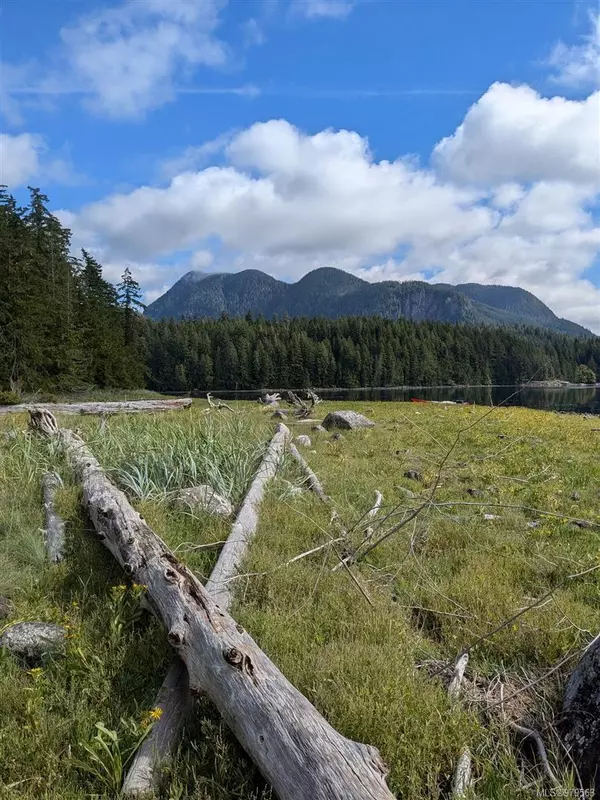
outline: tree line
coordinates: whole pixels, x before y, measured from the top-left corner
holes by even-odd
[[[71,254],[71,233],[47,208],[48,197],[31,187],[29,204],[21,208],[4,188],[0,192],[0,389],[65,391],[86,386],[130,388],[143,386],[160,391],[324,387],[344,387],[457,384],[517,384],[530,379],[558,378],[575,382],[592,382],[600,373],[600,337],[577,338],[541,329],[472,326],[353,316],[340,319],[304,318],[269,320],[258,317],[153,321],[143,317],[140,288],[127,269],[116,288],[103,277],[101,265],[84,249],[77,258]]]
[[[28,206],[20,207],[4,187],[0,187],[0,387],[18,393],[22,390],[67,390],[79,385],[89,384],[104,387],[135,387],[143,385],[145,377],[142,346],[141,293],[129,270],[125,270],[121,283],[116,288],[103,278],[101,265],[84,249],[78,258],[71,254],[71,232],[47,208],[48,198],[36,188],[30,188],[30,200]]]
[[[161,391],[188,391],[194,389],[259,389],[271,387],[348,387],[467,384],[518,384],[533,378],[540,380],[555,378],[577,382],[593,382],[600,373],[600,338],[581,339],[534,328],[513,329],[387,319],[376,317],[349,317],[333,320],[322,318],[299,318],[279,320],[254,319],[249,315],[244,318],[222,318],[218,320],[159,321],[147,323],[144,330],[149,387]]]

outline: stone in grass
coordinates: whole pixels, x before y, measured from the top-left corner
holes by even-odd
[[[274,419],[287,419],[287,415],[286,411],[282,410],[276,410],[272,415],[273,420]]]
[[[8,627],[0,638],[0,647],[5,648],[17,657],[30,664],[36,664],[42,662],[46,656],[64,654],[66,639],[66,629],[53,623],[35,622],[21,622]]]
[[[420,481],[422,480],[422,475],[416,470],[410,469],[412,470],[408,470],[404,473],[404,477],[408,479]]]
[[[332,435],[331,439],[335,441],[339,441],[343,439],[344,438],[342,434],[339,432],[334,432]]]
[[[192,512],[200,511],[215,516],[227,517],[233,513],[233,508],[231,502],[226,498],[216,492],[211,486],[205,485],[200,485],[180,490],[174,498],[173,505],[177,508],[183,511]]]
[[[576,526],[583,529],[590,529],[594,527],[593,523],[587,520],[576,520],[572,523]]]
[[[579,501],[581,498],[581,496],[579,492],[578,491],[574,491],[571,495],[571,500],[575,501]]]
[[[335,428],[339,428],[349,430],[361,428],[370,428],[375,426],[374,422],[358,412],[341,410],[329,413],[322,422],[323,427],[328,430]]]
[[[314,425],[311,427],[311,431],[320,433],[325,432],[326,432],[326,428],[319,424],[320,425]]]
[[[484,492],[482,490],[474,488],[467,488],[467,493],[471,496],[476,498],[480,498],[484,496]]]
[[[312,444],[310,437],[306,435],[302,434],[295,437],[294,441],[301,445],[306,447],[310,447]]]
[[[6,619],[11,615],[13,610],[13,606],[12,601],[8,598],[4,596],[0,596],[0,619]]]

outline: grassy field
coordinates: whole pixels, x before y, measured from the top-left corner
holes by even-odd
[[[551,763],[566,788],[574,781],[554,730],[564,681],[583,647],[600,631],[599,572],[600,527],[580,527],[574,520],[600,521],[600,435],[591,431],[598,420],[515,408],[492,410],[462,406],[354,402],[320,404],[318,417],[335,408],[355,408],[376,421],[374,429],[344,433],[339,441],[295,422],[294,433],[310,433],[313,446],[301,449],[329,493],[349,533],[347,539],[288,565],[291,558],[340,536],[327,508],[308,491],[296,491],[302,479],[290,458],[266,495],[257,536],[240,579],[233,614],[284,672],[344,735],[377,745],[390,769],[389,784],[398,797],[414,800],[446,797],[457,757],[467,745],[473,754],[477,797],[507,800],[540,797],[541,774],[509,724],[512,719],[541,731]],[[152,722],[153,699],[172,658],[162,630],[139,606],[140,588],[128,586],[118,566],[90,533],[71,474],[52,444],[25,435],[26,416],[0,416],[0,594],[12,598],[14,612],[0,626],[19,620],[49,620],[69,625],[68,655],[29,672],[0,652],[0,797],[71,799],[117,796],[125,759]],[[234,403],[237,414],[206,412],[198,400],[189,412],[110,418],[104,427],[96,417],[65,418],[63,423],[79,428],[90,447],[157,532],[202,579],[210,573],[217,550],[195,546],[225,539],[229,522],[175,511],[168,502],[177,488],[207,481],[239,504],[275,425],[255,403]],[[202,704],[166,783],[164,798],[266,800],[271,795],[211,708]],[[60,567],[45,564],[39,476],[49,467],[59,468],[65,482],[58,503],[69,533],[67,559]],[[465,647],[471,650],[463,703],[447,699],[445,666]],[[366,522],[377,491],[385,498],[378,516]],[[357,561],[349,570],[332,568],[354,551]],[[394,527],[398,529],[366,555],[365,537],[372,544]],[[528,605],[533,607],[494,632]]]

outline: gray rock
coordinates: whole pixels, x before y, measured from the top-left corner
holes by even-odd
[[[484,496],[484,492],[482,490],[474,488],[467,488],[467,493],[471,496],[475,498],[480,498]]]
[[[339,428],[348,430],[362,428],[370,428],[375,426],[374,422],[358,412],[352,411],[336,411],[328,414],[323,421],[322,425],[328,430],[335,428]]]
[[[180,490],[174,498],[173,505],[181,510],[190,512],[200,511],[215,516],[221,516],[225,517],[230,516],[233,512],[233,508],[231,502],[226,498],[217,493],[213,488],[207,485],[200,485]]]
[[[7,649],[14,655],[30,664],[40,663],[47,655],[60,655],[64,653],[66,641],[66,629],[56,624],[39,622],[21,622],[8,627],[0,638],[0,646]]]
[[[593,523],[587,520],[576,520],[573,524],[578,527],[584,529],[589,529],[593,527],[594,527]]]
[[[0,619],[6,619],[11,615],[13,610],[13,606],[12,601],[8,598],[4,596],[0,596]]]
[[[326,432],[326,428],[325,428],[321,425],[313,425],[310,429],[314,432],[320,432],[318,433]]]
[[[312,444],[310,437],[306,435],[302,434],[295,437],[294,441],[303,446],[309,447],[313,445]]]
[[[540,522],[538,521],[531,521],[527,522],[527,527],[532,528],[537,528],[540,526]]]
[[[5,431],[3,434],[3,438],[8,442],[14,441],[18,438],[18,434],[17,431],[13,430],[8,430],[10,431]]]
[[[334,432],[332,435],[331,439],[335,441],[339,441],[343,439],[344,438],[342,434],[339,432]]]
[[[412,470],[408,470],[404,473],[404,477],[410,479],[420,481],[422,480],[422,474],[415,470],[410,469]]]
[[[575,501],[579,501],[581,498],[581,496],[579,492],[578,491],[574,491],[571,495],[571,500]]]
[[[411,490],[407,489],[404,487],[398,485],[394,488],[401,493],[408,499],[415,499],[417,495],[413,492]]]
[[[271,418],[274,419],[287,419],[287,412],[283,410],[278,410],[273,413]]]

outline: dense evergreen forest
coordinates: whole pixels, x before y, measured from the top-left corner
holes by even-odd
[[[531,378],[590,382],[600,375],[600,338],[577,338],[541,329],[486,327],[353,316],[340,319],[300,318],[269,321],[251,317],[188,321],[153,321],[142,316],[141,290],[127,269],[116,289],[102,277],[102,266],[84,249],[78,258],[71,255],[70,232],[47,209],[48,198],[37,189],[30,189],[30,204],[21,208],[4,188],[0,194],[0,389],[15,392],[69,390],[87,386],[128,388],[145,386],[162,391],[275,387],[336,386],[340,387],[480,383],[516,384]]]

